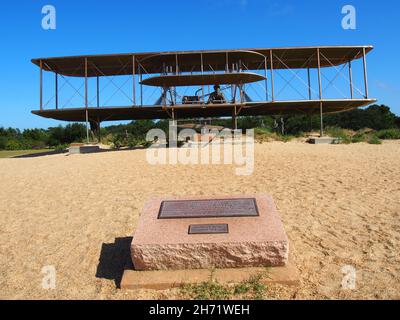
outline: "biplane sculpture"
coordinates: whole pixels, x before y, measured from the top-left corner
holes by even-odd
[[[66,121],[87,122],[95,132],[103,121],[153,119],[186,119],[232,117],[232,127],[237,128],[237,116],[304,114],[321,114],[321,136],[323,132],[323,114],[345,111],[369,105],[377,100],[369,98],[366,56],[373,48],[372,46],[332,46],[328,47],[301,47],[287,48],[165,52],[78,56],[32,59],[33,63],[40,67],[40,108],[31,112],[43,117]],[[111,76],[130,76],[132,85],[128,106],[102,106],[100,102],[100,78]],[[293,74],[292,78],[299,78],[297,69],[307,71],[308,79],[301,80],[307,93],[304,99],[280,99],[275,89],[276,73],[280,70],[288,70]],[[84,79],[84,100],[81,107],[59,107],[59,92],[58,81],[59,77],[80,77]],[[325,98],[321,72],[326,68],[334,68],[341,72],[339,66],[348,67],[347,81],[349,96],[345,98]],[[43,102],[43,79],[44,71],[53,72],[55,76],[54,108],[47,108]],[[354,93],[355,87],[353,82],[352,61],[362,59],[364,90],[357,98]],[[144,103],[143,87],[159,88],[161,96],[153,105]],[[92,78],[97,78],[97,104],[89,106],[88,89],[88,80]],[[214,101],[209,97],[214,86],[230,91],[226,98]],[[258,99],[250,97],[246,88],[252,85],[258,86]],[[318,88],[313,87],[310,78],[310,70],[317,70]],[[191,89],[193,94],[183,95],[179,92],[182,88]]]

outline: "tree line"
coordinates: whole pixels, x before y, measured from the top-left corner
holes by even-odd
[[[29,129],[21,130],[14,128],[0,128],[0,150],[19,150],[53,148],[64,148],[69,144],[75,142],[84,142],[86,138],[86,129],[85,124],[73,123],[63,126],[51,127],[47,129]],[[381,134],[383,139],[390,132],[389,138],[397,138],[400,131],[400,118],[393,114],[388,106],[382,105],[373,105],[365,109],[358,109],[347,112],[327,115],[324,116],[324,123],[326,127],[347,129],[357,131],[367,128],[371,130],[386,132]],[[318,115],[294,115],[292,116],[272,116],[242,117],[238,118],[238,127],[242,129],[261,128],[269,132],[277,131],[282,135],[290,135],[297,136],[319,129],[320,120]],[[148,131],[154,128],[159,128],[168,133],[169,120],[163,120],[155,121],[149,120],[133,121],[127,124],[114,125],[101,128],[102,142],[108,143],[119,146],[125,144],[131,146],[137,145],[144,140]],[[231,127],[231,119],[214,119],[211,124],[226,127]]]

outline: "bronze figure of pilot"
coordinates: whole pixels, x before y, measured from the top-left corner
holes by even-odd
[[[214,88],[214,92],[210,95],[208,100],[208,104],[221,104],[226,103],[226,100],[224,95],[221,90],[219,85],[215,85]]]

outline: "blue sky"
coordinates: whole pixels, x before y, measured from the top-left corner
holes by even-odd
[[[334,0],[326,1],[223,0],[171,1],[93,1],[57,1],[53,0],[41,1],[2,1],[0,8],[0,31],[2,46],[0,53],[0,93],[0,126],[25,128],[55,126],[60,122],[33,116],[30,111],[39,107],[39,69],[30,62],[30,58],[56,56],[153,51],[294,46],[329,45],[374,45],[375,49],[368,57],[368,64],[370,96],[378,99],[380,103],[389,105],[396,114],[400,115],[400,87],[398,59],[400,48],[398,37],[400,29],[399,17],[400,5],[398,1],[372,1],[360,0],[338,1]],[[341,10],[345,4],[352,4],[357,10],[357,30],[344,30],[341,26],[342,15]],[[42,7],[48,4],[55,6],[57,13],[57,30],[45,30],[41,28]]]

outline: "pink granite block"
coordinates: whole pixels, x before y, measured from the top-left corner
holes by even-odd
[[[286,235],[280,218],[273,200],[269,195],[246,196],[233,197],[210,197],[154,199],[146,203],[141,216],[131,244],[131,254],[135,270],[175,270],[221,268],[237,268],[271,266],[285,266],[288,260],[289,248],[288,239]],[[235,199],[256,198],[259,216],[243,217],[193,218],[158,219],[161,203],[167,200]],[[228,233],[206,234],[189,234],[189,225],[202,225],[205,224],[228,224]]]

